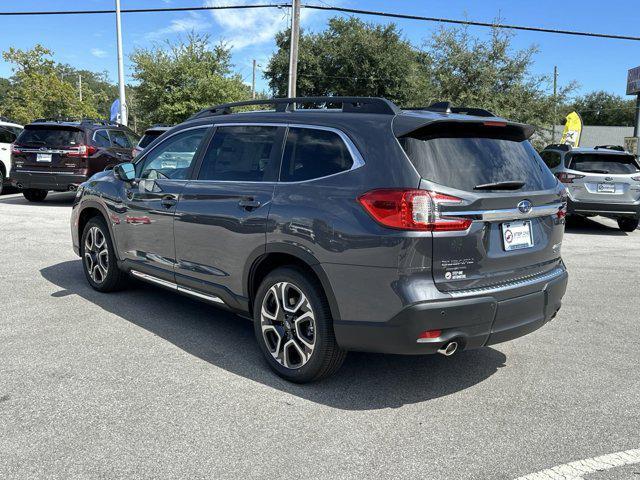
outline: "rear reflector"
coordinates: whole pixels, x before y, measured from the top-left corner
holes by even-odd
[[[376,189],[359,196],[358,200],[365,210],[378,222],[386,227],[403,230],[434,231],[462,231],[468,229],[472,222],[469,218],[447,218],[440,213],[440,205],[453,205],[462,203],[462,199],[455,197],[431,191],[414,189]]]
[[[418,340],[423,339],[432,339],[440,337],[441,333],[442,333],[441,330],[431,330],[427,331],[423,331],[418,337]]]

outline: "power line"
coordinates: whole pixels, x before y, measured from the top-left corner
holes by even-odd
[[[283,3],[277,4],[236,5],[222,6],[178,7],[148,8],[120,9],[121,13],[146,13],[169,12],[204,11],[213,10],[230,10],[270,8],[288,8],[291,4]],[[0,16],[17,16],[40,15],[72,15],[95,14],[111,14],[116,13],[116,9],[105,9],[103,10],[69,10],[47,11],[30,11],[0,12]]]
[[[496,28],[548,33],[602,38],[624,40],[640,41],[640,37],[599,33],[595,33],[567,30],[524,26],[473,21],[462,20],[443,18],[391,13],[331,6],[311,5],[302,5],[303,8],[328,11],[332,11],[362,15],[367,15],[391,18],[424,21],[453,24]]]
[[[506,24],[423,16],[395,13],[322,5],[301,4],[301,8],[338,12],[348,14],[365,15],[399,19],[484,27],[534,32],[621,40],[640,41],[640,37],[634,36],[566,30]],[[205,6],[121,9],[121,13],[143,13],[230,10],[273,8],[287,9],[291,7],[289,3],[277,3],[273,4],[238,5],[220,6]],[[115,13],[115,9],[106,9],[102,10],[69,10],[47,11],[28,11],[0,12],[0,16],[58,15],[107,14]]]

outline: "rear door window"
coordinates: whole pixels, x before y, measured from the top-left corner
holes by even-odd
[[[83,138],[84,136],[82,130],[71,128],[64,128],[53,126],[27,126],[18,137],[16,143],[23,146],[34,146],[61,147],[76,146],[84,143]]]
[[[400,138],[400,142],[407,155],[421,177],[442,185],[465,191],[473,191],[475,186],[508,181],[525,182],[521,190],[533,191],[553,188],[556,184],[555,178],[528,140],[521,141],[504,138],[493,138],[489,136],[479,136],[479,132],[474,132],[468,135],[461,133],[454,136],[433,136],[416,133]]]
[[[286,182],[301,181],[324,177],[345,171],[350,170],[353,165],[353,159],[347,147],[341,137],[335,132],[326,130],[292,127],[288,132],[280,175],[280,182]]]
[[[0,143],[11,143],[15,141],[16,137],[16,135],[12,132],[0,126]]]
[[[202,166],[198,176],[198,180],[208,180],[249,182],[274,181],[277,176],[277,161],[280,155],[276,145],[281,144],[278,140],[278,127],[272,126],[226,126],[217,128],[202,162]]]
[[[568,168],[587,173],[612,174],[631,174],[639,172],[640,168],[634,156],[630,155],[598,154],[599,153],[574,153],[569,156]]]
[[[111,147],[111,143],[108,132],[107,130],[98,130],[94,132],[93,138],[95,145],[100,147],[107,148]]]
[[[131,142],[128,136],[123,131],[117,130],[111,130],[109,133],[113,146],[119,148],[132,148]]]

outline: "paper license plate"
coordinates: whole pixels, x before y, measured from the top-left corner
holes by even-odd
[[[504,248],[507,251],[529,248],[534,246],[533,238],[531,232],[531,221],[519,221],[502,224],[502,231]]]
[[[615,184],[599,183],[597,186],[597,191],[600,193],[615,193]]]

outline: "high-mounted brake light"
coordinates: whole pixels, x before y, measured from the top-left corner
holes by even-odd
[[[69,151],[67,152],[67,156],[72,157],[87,158],[92,155],[96,153],[97,147],[84,145],[80,145],[76,147],[70,147]]]
[[[555,174],[555,175],[561,183],[568,184],[573,183],[574,180],[580,179],[585,177],[584,175],[580,175],[571,173],[563,172],[559,172]]]
[[[413,189],[376,189],[359,196],[358,200],[365,210],[378,222],[386,227],[403,230],[434,231],[462,231],[468,229],[472,222],[469,218],[449,218],[441,214],[441,206],[448,205],[454,205],[462,203],[462,199],[432,191]]]
[[[504,127],[508,126],[506,122],[493,121],[487,121],[483,122],[484,127],[485,126]]]

